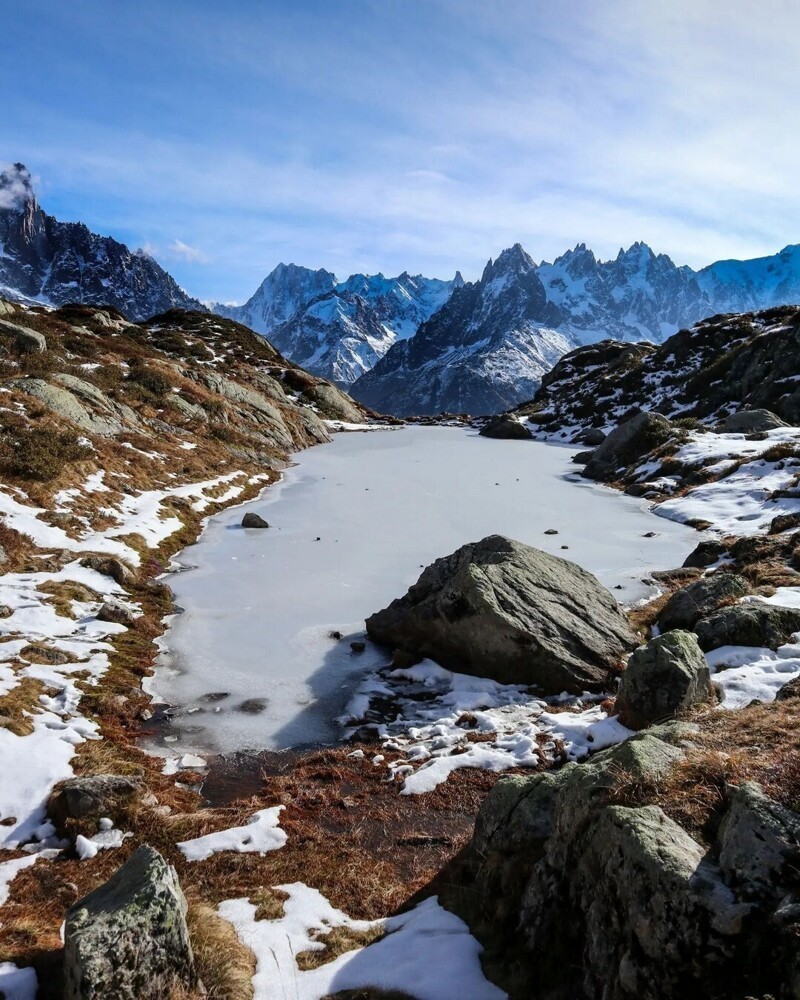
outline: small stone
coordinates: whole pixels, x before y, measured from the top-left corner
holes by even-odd
[[[338,630],[334,630],[329,633],[329,638],[336,640],[341,640],[343,637],[343,633]]]
[[[269,528],[268,522],[259,515],[253,512],[248,512],[242,517],[241,526],[244,528],[249,528],[262,529]]]
[[[556,535],[559,533],[557,529],[551,528],[544,530],[544,535]]]
[[[350,643],[350,647],[353,652],[360,653],[365,651],[366,647],[366,643],[362,641],[354,641]]]
[[[245,700],[236,706],[236,711],[253,715],[260,714],[265,711],[268,705],[268,699],[264,698],[251,698]]]
[[[106,622],[123,625],[129,627],[135,623],[136,619],[135,613],[125,606],[116,600],[110,599],[103,604],[97,614],[97,619]]]
[[[647,538],[652,538],[657,536],[657,532],[653,531],[649,531],[649,532],[644,533],[642,537]]]

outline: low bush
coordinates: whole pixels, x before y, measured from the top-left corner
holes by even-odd
[[[6,459],[7,471],[22,478],[43,481],[48,481],[57,477],[68,463],[84,460],[92,455],[92,449],[81,443],[77,434],[69,431],[58,431],[42,428],[25,429],[16,434],[11,443],[10,452]]]

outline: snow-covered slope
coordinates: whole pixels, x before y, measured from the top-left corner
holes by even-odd
[[[316,373],[347,386],[373,366],[395,342],[412,336],[420,325],[445,303],[455,288],[464,284],[459,273],[450,282],[404,273],[394,278],[377,275],[355,274],[343,281],[337,281],[335,275],[323,269],[313,270],[292,264],[279,264],[267,277],[252,298],[242,306],[212,305],[215,312],[242,323],[267,336],[287,356]]]
[[[202,309],[202,305],[183,291],[169,274],[145,253],[132,251],[112,238],[93,234],[84,224],[60,222],[43,211],[37,203],[29,171],[18,162],[0,172],[0,294],[16,301],[57,306],[72,303],[112,305],[132,320],[141,320],[175,307]]]
[[[396,344],[377,365],[351,388],[354,395],[362,401],[371,400],[380,411],[401,415],[417,413],[459,412],[488,413],[505,409],[536,391],[542,376],[575,342],[552,328],[561,316],[557,307],[547,301],[546,292],[527,253],[518,244],[487,264],[480,282],[467,284],[454,292],[445,305],[421,327],[412,339]]]
[[[789,245],[775,255],[744,261],[732,260],[718,261],[697,272],[697,283],[717,312],[737,312],[768,308],[775,306],[800,303],[800,245]]]

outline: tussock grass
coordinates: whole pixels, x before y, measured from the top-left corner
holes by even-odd
[[[37,713],[40,704],[39,697],[46,692],[47,688],[42,681],[28,677],[22,677],[14,688],[0,698],[0,727],[7,729],[17,736],[26,736],[33,732],[34,728],[32,716]]]
[[[256,969],[256,958],[252,951],[240,941],[234,927],[220,916],[213,907],[199,902],[190,904],[187,915],[187,921],[199,976],[207,992],[208,1000],[252,1000],[254,993],[252,982]]]
[[[296,956],[296,964],[301,971],[307,971],[319,968],[335,960],[345,953],[363,948],[385,936],[385,931],[381,924],[370,928],[359,930],[348,926],[336,927],[327,932],[316,935],[314,940],[321,943],[325,946],[320,949],[312,949],[300,952]]]

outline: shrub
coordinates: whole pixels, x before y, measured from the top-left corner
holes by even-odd
[[[78,435],[69,431],[57,431],[41,428],[23,430],[12,441],[10,455],[7,460],[8,469],[11,473],[23,478],[44,481],[48,481],[57,477],[66,464],[88,458],[92,453],[92,449],[80,443]]]

